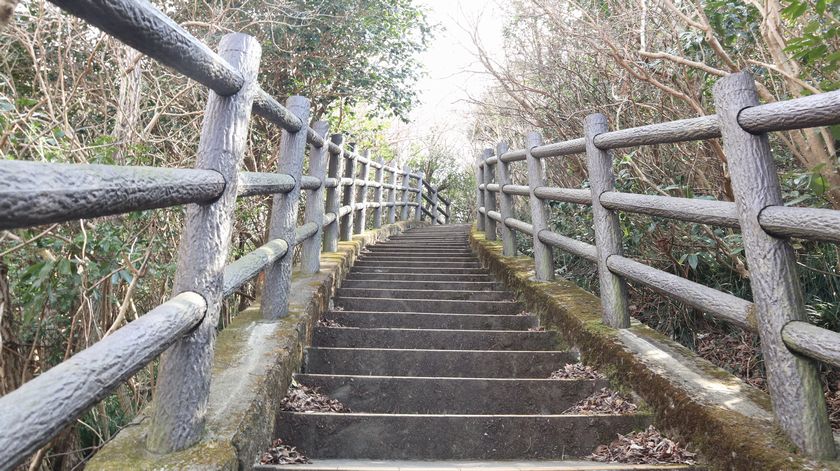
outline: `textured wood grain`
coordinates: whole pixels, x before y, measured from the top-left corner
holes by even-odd
[[[349,152],[344,155],[343,180],[349,180],[349,184],[344,187],[342,198],[342,207],[347,207],[351,210],[340,218],[340,241],[350,241],[352,238],[355,213],[352,209],[355,204],[355,182],[356,164],[355,153]]]
[[[840,211],[829,209],[776,206],[768,206],[759,214],[759,222],[764,230],[773,235],[780,237],[796,237],[814,240],[819,240],[840,243]]]
[[[365,230],[366,226],[368,190],[369,184],[370,158],[369,160],[370,151],[366,149],[363,153],[359,173],[357,177],[360,181],[356,183],[356,211],[353,222],[353,234],[360,234]]]
[[[188,291],[182,293],[131,322],[91,346],[29,381],[17,389],[0,398],[0,468],[12,469],[42,446],[50,441],[56,433],[73,423],[124,381],[151,362],[168,346],[201,323],[207,306],[202,295]]]
[[[339,219],[337,216],[339,214],[340,194],[343,187],[340,185],[334,188],[328,188],[326,192],[326,198],[325,209],[326,213],[331,213],[337,215],[333,222],[329,224],[325,224],[324,230],[323,245],[325,252],[333,252],[337,250],[337,246],[339,234]],[[339,179],[341,172],[341,166],[343,159],[341,151],[337,153],[328,148],[329,161],[327,173],[329,178]],[[332,134],[330,141],[335,144],[340,148],[344,137],[340,134]]]
[[[418,222],[422,220],[422,210],[421,212],[423,197],[424,178],[425,176],[423,171],[417,173],[417,185],[416,189],[417,193],[416,200],[415,218]]]
[[[266,269],[261,306],[262,316],[266,319],[275,319],[288,315],[288,301],[291,282],[293,257],[283,257]],[[269,228],[269,240],[282,239],[292,248],[296,243],[296,235],[295,231],[298,217],[301,188],[299,182],[290,193],[274,195]],[[291,175],[297,181],[301,181],[307,139],[306,132],[304,129],[294,133],[284,130],[282,132],[277,161],[277,172]],[[286,107],[305,123],[309,121],[310,100],[301,96],[291,96],[286,103]]]
[[[519,220],[514,218],[509,218],[503,221],[507,226],[513,229],[523,233],[530,236],[534,236],[534,232],[533,225],[524,221]],[[500,221],[500,215],[498,219]]]
[[[548,144],[539,146],[531,150],[532,155],[537,158],[543,158],[556,157],[575,154],[584,153],[586,150],[584,137],[571,140]]]
[[[504,256],[516,256],[516,241],[514,232],[504,223],[499,228],[502,239]],[[514,204],[511,195],[503,191],[499,193],[500,212],[503,221],[513,216]],[[504,162],[500,162],[495,166],[496,176],[496,180],[503,189],[512,183],[509,170],[509,164]],[[500,156],[505,154],[508,150],[509,146],[506,142],[499,142],[496,147],[496,155]]]
[[[531,221],[533,228],[533,254],[535,261],[535,276],[537,280],[546,281],[554,279],[554,267],[552,248],[538,237],[540,232],[548,229],[548,207],[535,193],[536,188],[545,186],[545,176],[544,163],[532,155],[532,149],[542,144],[542,140],[539,134],[535,132],[531,132],[526,135],[525,143],[526,147],[526,158],[528,174],[528,182],[530,193],[529,202]]]
[[[388,217],[388,223],[393,225],[396,221],[396,215],[397,181],[398,171],[394,168],[390,168],[387,199],[389,204]]]
[[[735,228],[739,227],[738,213],[735,204],[730,202],[701,199],[680,198],[654,195],[643,195],[610,191],[601,194],[600,199],[602,206],[614,210],[620,210],[663,217],[685,221]]]
[[[383,213],[381,204],[383,201],[383,186],[385,173],[384,170],[384,161],[381,156],[376,160],[379,166],[376,170],[375,179],[378,185],[376,187],[374,191],[374,200],[381,205],[373,210],[373,228],[381,228],[383,221]]]
[[[614,177],[612,169],[612,154],[608,151],[599,149],[594,143],[595,136],[608,131],[607,118],[601,114],[588,115],[585,121],[586,147],[588,170],[590,183],[593,217],[595,229],[595,238],[598,256],[599,286],[605,324],[615,328],[626,328],[630,326],[630,319],[627,307],[627,288],[624,280],[610,271],[606,263],[610,255],[622,255],[622,234],[617,214],[601,205],[600,194],[614,190]]]
[[[477,155],[476,160],[476,165],[475,169],[476,173],[476,181],[477,185],[476,190],[476,209],[480,208],[484,206],[484,193],[480,186],[484,184],[483,167],[484,154],[482,153]],[[486,216],[480,213],[476,215],[476,226],[478,231],[486,232]]]
[[[743,109],[738,117],[738,122],[743,129],[751,133],[757,133],[840,124],[840,91],[833,91],[824,93],[761,105],[751,106]]]
[[[739,113],[746,108],[759,105],[752,76],[747,73],[731,74],[719,80],[712,91],[720,121],[724,147],[739,216],[745,253],[751,276],[751,284],[758,322],[758,327],[774,411],[782,428],[796,445],[809,455],[822,458],[833,458],[835,454],[833,438],[828,422],[824,400],[815,362],[788,350],[782,338],[782,329],[789,321],[803,321],[807,319],[797,273],[794,253],[787,241],[767,234],[759,225],[758,218],[764,208],[782,205],[781,190],[766,134],[753,135],[742,129],[738,122]]]
[[[752,319],[753,303],[737,297],[663,271],[619,255],[613,255],[608,258],[607,265],[610,270],[635,282],[640,283],[662,294],[680,301],[716,317],[727,321],[749,331],[755,331],[754,319]]]
[[[220,41],[219,54],[243,75],[245,83],[234,95],[223,97],[211,91],[206,105],[196,164],[197,168],[215,171],[222,175],[227,183],[224,193],[210,205],[189,205],[185,218],[185,225],[178,251],[178,261],[173,287],[174,294],[192,290],[204,297],[208,307],[203,322],[186,337],[173,344],[161,357],[150,431],[147,440],[147,447],[156,452],[168,452],[188,447],[200,439],[204,425],[216,331],[222,299],[223,271],[228,254],[238,185],[237,172],[245,152],[260,55],[259,43],[252,37],[241,34],[228,34]]]
[[[288,249],[287,242],[281,239],[277,239],[269,242],[249,253],[243,256],[226,266],[223,273],[223,296],[226,297],[235,293],[239,288],[262,272],[266,267],[285,255]]]
[[[277,100],[264,91],[260,89],[255,96],[253,107],[253,112],[258,115],[268,120],[282,129],[292,132],[297,132],[303,127],[303,123],[285,107],[280,104]]]
[[[311,145],[309,155],[309,171],[312,177],[322,183],[315,189],[311,190],[306,196],[306,201],[304,211],[304,223],[314,223],[317,227],[315,234],[303,242],[301,250],[300,268],[302,273],[310,274],[317,273],[320,269],[320,259],[325,207],[323,181],[326,175],[326,169],[328,154],[326,146],[318,148]],[[318,121],[311,126],[319,136],[326,136],[329,130],[329,123],[325,121]]]
[[[214,200],[221,195],[225,187],[225,178],[214,170],[191,169],[161,169],[145,167],[98,165],[65,164],[3,160],[0,164],[0,229],[8,229],[74,220],[191,203],[206,203]]]
[[[614,131],[604,133],[596,136],[594,142],[597,147],[603,150],[636,146],[682,142],[686,141],[711,139],[720,137],[720,129],[716,114],[695,118],[679,120]]]
[[[243,197],[261,195],[272,195],[278,193],[285,193],[292,190],[295,184],[295,180],[291,176],[283,174],[258,172],[240,172],[238,175],[239,180],[237,197]]]
[[[497,210],[496,203],[495,193],[488,188],[494,181],[494,176],[493,167],[487,164],[488,159],[493,155],[493,149],[486,148],[482,154],[482,159],[485,164],[482,168],[482,180],[485,185],[485,189],[483,192],[483,205],[488,212]],[[493,241],[497,239],[497,228],[495,220],[487,216],[485,219],[485,236],[487,240]]]
[[[597,263],[597,252],[595,246],[587,243],[570,238],[549,230],[542,230],[538,235],[541,241],[587,260]]]
[[[542,187],[535,188],[534,192],[540,199],[566,202],[580,204],[591,205],[592,199],[592,195],[591,190],[583,189],[574,189],[542,186]]]
[[[791,321],[784,325],[782,332],[782,337],[787,347],[794,351],[840,368],[840,333],[836,332],[813,325],[806,321]]]

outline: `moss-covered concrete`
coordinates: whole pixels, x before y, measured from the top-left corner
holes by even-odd
[[[601,322],[600,299],[569,281],[541,282],[534,281],[534,261],[528,257],[503,257],[501,242],[485,240],[483,233],[473,230],[469,241],[484,265],[509,289],[515,292],[546,328],[558,331],[571,346],[580,351],[583,361],[606,373],[611,381],[636,392],[647,404],[655,415],[657,425],[671,434],[694,445],[714,469],[753,470],[840,470],[838,462],[816,462],[802,458],[774,423],[768,396],[648,327],[637,323],[625,330],[612,329]]]
[[[260,452],[266,448],[274,437],[275,424],[280,402],[291,380],[292,374],[300,369],[304,347],[310,342],[314,324],[327,309],[330,298],[355,262],[363,247],[425,223],[407,221],[390,225],[355,236],[352,241],[340,242],[336,252],[323,253],[321,257],[321,271],[314,275],[293,274],[289,315],[281,320],[267,321],[261,318],[258,305],[252,306],[238,315],[230,325],[219,334],[216,344],[211,388],[204,439],[194,446],[176,453],[158,455],[145,450],[145,439],[154,403],[148,406],[88,463],[87,470],[250,470]]]

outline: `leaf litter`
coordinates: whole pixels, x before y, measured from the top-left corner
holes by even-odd
[[[260,464],[307,464],[311,462],[302,452],[298,451],[295,447],[285,444],[282,439],[277,438],[272,444],[270,448],[261,455],[260,460]]]
[[[665,437],[651,425],[644,431],[636,432],[625,435],[618,434],[618,438],[608,445],[601,445],[587,458],[599,462],[615,462],[631,464],[680,464],[693,465],[697,463],[697,454],[686,450],[681,444]]]
[[[604,414],[627,415],[633,414],[638,408],[637,404],[632,403],[630,399],[625,395],[607,388],[603,388],[595,393],[563,412],[565,414],[581,414],[585,415]]]
[[[340,401],[331,398],[323,394],[316,388],[312,388],[293,381],[288,390],[287,394],[281,401],[281,410],[289,412],[350,412],[349,408],[345,407]]]
[[[567,364],[562,368],[551,373],[550,379],[591,379],[589,380],[605,379],[604,376],[591,367],[580,363],[575,363],[573,364]]]

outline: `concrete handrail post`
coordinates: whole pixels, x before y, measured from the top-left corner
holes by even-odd
[[[607,117],[601,114],[593,114],[586,117],[584,128],[585,134],[587,161],[592,199],[592,207],[595,231],[595,238],[598,261],[599,282],[604,323],[615,328],[629,328],[630,322],[627,299],[627,289],[625,280],[620,276],[613,273],[607,268],[607,259],[612,255],[622,255],[622,234],[617,213],[602,206],[600,202],[600,195],[605,192],[614,190],[614,175],[612,169],[612,155],[610,151],[600,149],[593,143],[595,136],[608,131]]]
[[[219,45],[219,54],[243,76],[245,82],[238,92],[225,97],[209,92],[198,150],[196,168],[216,171],[223,176],[226,183],[224,192],[219,198],[207,205],[190,204],[187,208],[184,229],[178,251],[178,260],[172,296],[191,290],[203,296],[208,306],[203,321],[185,337],[175,343],[161,355],[151,426],[146,442],[147,448],[159,454],[183,449],[197,442],[202,435],[207,407],[217,325],[223,297],[222,286],[223,270],[229,249],[237,195],[238,173],[246,148],[252,104],[258,89],[257,76],[261,53],[259,42],[251,36],[235,33],[223,37]]]
[[[346,215],[341,218],[340,231],[340,241],[350,241],[352,238],[355,214],[355,194],[356,188],[355,181],[356,173],[355,169],[356,165],[355,154],[353,151],[354,145],[351,143],[349,147],[350,152],[345,153],[344,169],[343,174],[344,178],[349,180],[349,184],[344,187],[342,199],[342,206],[349,206],[350,208]]]
[[[478,231],[485,232],[485,216],[480,211],[484,204],[484,196],[482,188],[481,190],[481,185],[485,184],[483,176],[484,175],[482,167],[483,163],[483,154],[478,154],[476,158],[476,169],[475,167],[476,175],[476,225]]]
[[[273,319],[284,317],[288,314],[288,300],[291,283],[293,255],[292,248],[296,242],[296,227],[299,207],[300,185],[307,140],[307,129],[305,128],[293,133],[283,130],[281,136],[280,150],[278,157],[277,172],[290,175],[295,179],[295,185],[291,191],[274,195],[269,230],[269,240],[282,239],[288,244],[289,253],[266,269],[265,280],[261,304],[261,311],[264,318]],[[309,123],[310,101],[303,96],[291,96],[286,103],[286,107],[304,123]]]
[[[482,157],[484,163],[483,170],[483,182],[485,185],[485,189],[483,193],[483,202],[485,209],[485,236],[487,240],[493,241],[497,240],[496,227],[496,221],[490,217],[490,212],[496,210],[496,201],[494,192],[490,191],[486,186],[492,183],[494,179],[492,167],[488,164],[488,160],[493,154],[493,149],[484,149]]]
[[[326,170],[326,160],[328,156],[328,145],[319,148],[314,145],[310,145],[309,170],[310,175],[320,180],[321,184],[318,188],[309,192],[306,199],[304,214],[304,223],[314,222],[317,226],[317,230],[315,234],[303,241],[301,252],[301,272],[308,274],[317,273],[320,269],[320,256],[323,231],[324,211],[325,206],[324,185]],[[329,129],[329,123],[325,121],[318,121],[311,126],[316,134],[325,138]]]
[[[504,192],[504,186],[512,183],[509,172],[509,164],[499,159],[496,164],[496,180],[499,185],[499,203],[502,222],[499,228],[502,239],[504,256],[516,256],[516,246],[515,235],[512,229],[507,226],[505,222],[508,218],[513,217],[513,197]],[[499,142],[496,147],[496,155],[500,156],[508,152],[509,147],[507,143],[503,142]]]
[[[376,177],[377,186],[374,191],[374,199],[377,205],[374,209],[373,221],[374,228],[380,228],[382,225],[383,203],[383,190],[385,167],[383,158],[380,157],[376,160],[379,165],[376,171]]]
[[[767,134],[752,134],[742,129],[738,122],[740,111],[759,104],[754,81],[749,73],[738,73],[724,77],[715,84],[713,93],[739,218],[745,254],[750,271],[750,279],[757,319],[757,324],[773,407],[779,423],[798,447],[811,456],[830,459],[835,457],[835,447],[828,419],[816,362],[789,351],[782,339],[782,328],[791,321],[807,321],[803,296],[797,273],[795,256],[788,240],[771,236],[762,229],[758,221],[761,212],[769,206],[783,206],[780,184],[770,148]]]
[[[368,184],[370,165],[370,150],[365,150],[362,155],[365,161],[361,164],[360,172],[358,177],[361,181],[360,186],[357,190],[356,195],[356,201],[357,205],[356,212],[353,223],[353,234],[359,234],[365,231],[366,227],[367,204],[369,184]]]
[[[535,278],[540,281],[554,280],[554,271],[553,252],[551,247],[539,238],[540,232],[548,229],[548,211],[546,202],[536,196],[535,189],[545,185],[544,168],[544,163],[532,155],[531,149],[542,144],[541,135],[535,132],[527,133],[525,144],[529,190],[530,194],[529,199],[531,219],[533,230],[533,249],[535,261]],[[496,164],[501,166],[501,160]]]
[[[411,191],[410,190],[410,169],[407,165],[403,167],[402,186],[402,199],[403,205],[401,209],[401,214],[400,218],[403,222],[409,220],[410,212],[410,205],[409,207]]]
[[[424,171],[419,171],[417,181],[418,179],[417,186],[418,191],[416,199],[417,203],[415,215],[415,219],[422,222],[423,210]]]
[[[445,205],[446,214],[445,215],[445,224],[449,224],[451,219],[451,203],[447,202]]]
[[[339,184],[335,187],[326,189],[326,212],[335,214],[335,218],[333,222],[324,228],[323,249],[326,252],[333,252],[337,250],[339,231],[340,218],[338,216],[340,205],[340,195],[343,187],[340,182],[343,151],[343,148],[341,152],[335,152],[329,151],[329,160],[327,173],[329,178],[335,179]],[[341,149],[343,142],[343,134],[332,134],[330,141]]]
[[[396,198],[397,188],[396,190],[397,174],[396,167],[391,167],[389,171],[390,172],[389,183],[390,187],[388,190],[388,223],[393,225],[396,221]]]
[[[432,192],[432,199],[431,203],[432,209],[431,214],[432,212],[432,224],[440,224],[439,219],[438,196],[438,192],[436,188]]]

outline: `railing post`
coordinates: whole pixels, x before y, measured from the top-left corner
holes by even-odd
[[[485,232],[485,223],[486,219],[484,214],[481,213],[481,209],[484,205],[484,194],[481,186],[484,182],[482,165],[484,164],[484,158],[483,153],[477,156],[476,169],[476,222],[477,230],[481,232]]]
[[[535,261],[535,278],[540,281],[554,280],[554,270],[553,253],[551,247],[539,239],[539,232],[548,229],[548,213],[546,202],[536,196],[535,189],[545,185],[544,170],[544,163],[532,155],[531,149],[542,144],[541,134],[534,132],[527,133],[525,145],[528,179],[530,194],[529,198],[531,219],[533,230],[533,249]],[[500,159],[497,165],[501,164]]]
[[[497,240],[496,227],[496,221],[490,217],[490,211],[495,211],[496,207],[495,194],[486,187],[493,182],[493,171],[491,167],[488,163],[488,159],[493,155],[493,150],[488,148],[484,150],[482,157],[484,162],[483,171],[483,182],[485,185],[484,196],[485,218],[485,236],[486,240],[494,241]]]
[[[422,221],[423,211],[423,194],[424,184],[423,186],[424,178],[424,172],[419,170],[418,175],[418,180],[417,205],[416,210],[415,217],[417,221]]]
[[[376,171],[376,176],[377,186],[374,191],[374,199],[378,206],[374,208],[374,227],[379,229],[382,225],[382,215],[384,174],[385,170],[384,159],[380,157],[376,160],[379,165]]]
[[[410,199],[410,169],[406,164],[403,168],[403,173],[402,184],[403,192],[402,197],[403,205],[401,211],[401,215],[400,219],[403,221],[408,221],[410,214],[410,205],[409,207]]]
[[[366,223],[367,204],[368,190],[368,184],[370,164],[370,152],[366,149],[362,155],[364,159],[360,171],[359,179],[362,180],[361,187],[357,189],[356,197],[357,209],[357,213],[354,217],[353,226],[353,234],[359,234],[365,231]]]
[[[288,298],[291,285],[293,254],[299,205],[300,185],[307,139],[307,133],[309,118],[309,100],[301,95],[287,98],[286,107],[305,124],[300,131],[293,133],[283,130],[281,137],[280,151],[278,157],[277,172],[290,175],[295,179],[295,187],[286,194],[276,194],[273,199],[272,212],[269,231],[269,240],[281,239],[287,242],[289,249],[286,255],[268,267],[265,273],[265,280],[261,304],[261,311],[264,318],[273,319],[284,317],[288,314]]]
[[[509,163],[502,162],[501,156],[508,152],[509,147],[507,143],[503,142],[499,142],[496,147],[496,155],[498,159],[496,166],[496,179],[500,188],[499,195],[500,211],[502,222],[499,229],[501,234],[503,246],[503,256],[516,256],[516,245],[515,236],[513,230],[508,227],[505,222],[508,218],[513,217],[513,199],[511,195],[504,193],[504,186],[511,183],[509,172]]]
[[[329,151],[328,177],[334,179],[338,182],[337,187],[326,189],[326,212],[335,214],[335,218],[333,223],[324,228],[324,246],[323,250],[326,252],[333,252],[337,250],[337,246],[339,231],[339,219],[338,215],[340,206],[339,202],[340,194],[343,188],[340,181],[341,175],[340,167],[342,162],[343,151],[339,152],[335,152]],[[334,133],[331,137],[331,142],[341,148],[343,141],[343,135]]]
[[[350,184],[344,187],[344,192],[342,198],[342,207],[349,206],[350,210],[345,216],[341,218],[340,231],[340,241],[350,241],[352,238],[354,224],[355,210],[355,194],[356,188],[355,183],[356,173],[355,169],[356,165],[355,153],[353,151],[354,144],[350,143],[350,152],[344,153],[345,160],[343,173],[344,177],[350,180]]]
[[[614,177],[612,169],[612,156],[611,152],[597,148],[594,143],[595,136],[608,131],[607,117],[601,114],[593,114],[586,117],[585,124],[586,153],[592,200],[592,206],[598,262],[599,283],[604,323],[615,328],[626,328],[631,325],[627,303],[627,289],[625,280],[608,269],[607,260],[610,256],[622,254],[622,235],[618,214],[602,206],[600,202],[600,195],[605,192],[614,190]]]
[[[388,223],[393,225],[396,221],[396,184],[397,174],[396,167],[390,167],[390,174],[389,183],[390,187],[388,191],[388,201],[389,205],[388,212]]]
[[[813,457],[831,459],[835,457],[835,447],[828,419],[816,362],[787,350],[782,338],[782,329],[788,322],[807,319],[793,251],[787,240],[771,236],[762,229],[758,221],[760,213],[767,207],[783,205],[779,181],[766,134],[754,135],[742,129],[738,123],[738,115],[744,109],[759,104],[753,77],[746,72],[725,76],[715,84],[713,91],[738,214],[756,311],[758,329],[772,403],[778,421],[796,445]]]
[[[161,357],[155,394],[155,404],[146,445],[153,452],[164,453],[183,449],[197,442],[202,435],[207,407],[216,331],[222,300],[223,269],[228,253],[238,186],[237,172],[245,153],[252,105],[257,88],[257,74],[261,55],[259,42],[251,36],[235,33],[223,37],[219,45],[219,54],[241,73],[245,80],[242,88],[233,95],[222,97],[210,91],[206,106],[195,168],[218,171],[227,183],[223,195],[208,205],[188,205],[179,250],[178,261],[172,295],[192,290],[204,297],[207,307],[204,319],[195,329],[172,345]]]
[[[320,255],[323,230],[324,212],[325,205],[324,198],[325,162],[328,152],[328,145],[326,141],[321,148],[310,145],[309,170],[310,175],[320,180],[321,186],[307,195],[304,213],[304,223],[315,222],[318,228],[315,234],[302,243],[301,256],[301,273],[310,274],[317,273],[320,269]],[[325,138],[330,124],[325,121],[318,121],[311,126],[317,135]]]
[[[451,219],[451,210],[450,206],[451,206],[450,202],[446,202],[445,205],[446,212],[445,217],[445,224],[449,224]]]
[[[438,192],[436,188],[431,191],[432,200],[431,202],[432,224],[440,224],[438,218],[439,214],[438,213]]]

